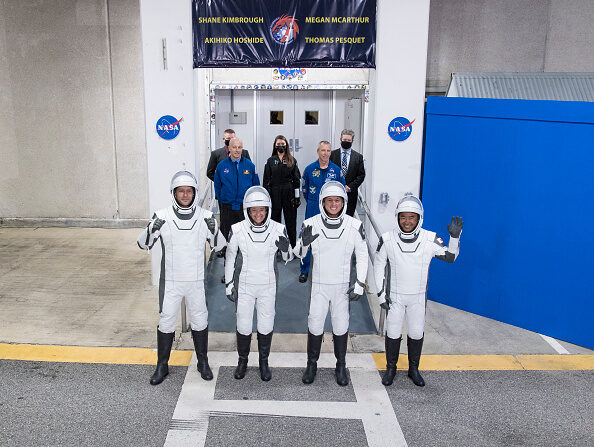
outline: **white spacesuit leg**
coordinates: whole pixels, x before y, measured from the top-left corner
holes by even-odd
[[[183,297],[183,290],[180,290],[180,285],[173,281],[165,281],[165,287],[162,311],[160,315],[159,326],[159,330],[164,333],[174,333],[177,321],[177,317],[180,307],[181,301]]]
[[[275,304],[276,286],[272,284],[270,285],[266,285],[259,287],[257,300],[255,305],[257,313],[257,329],[260,334],[268,334],[273,331],[275,314]]]
[[[308,318],[308,325],[309,331],[312,335],[317,336],[322,335],[324,330],[324,325],[329,306],[329,298],[327,292],[326,285],[322,285],[318,283],[312,283],[309,313]]]
[[[346,292],[349,287],[348,283],[329,286],[328,284],[324,286],[331,290],[330,309],[331,314],[332,330],[334,335],[340,336],[344,334],[348,331],[349,323],[349,299]]]
[[[408,296],[408,302],[406,308],[408,332],[408,337],[414,340],[418,340],[423,339],[426,309],[426,300],[424,294],[419,294],[417,295],[412,295]]]
[[[406,308],[401,296],[397,294],[392,294],[392,303],[387,314],[386,321],[386,331],[387,336],[393,339],[400,338],[402,333],[402,327],[404,319],[406,312]]]
[[[251,336],[253,327],[253,315],[255,303],[255,297],[250,289],[249,292],[247,286],[241,284],[239,285],[236,314],[237,324],[237,331],[242,335],[247,336]]]
[[[204,286],[204,281],[195,281],[188,284],[186,288],[185,296],[190,315],[190,321],[192,330],[197,331],[202,331],[208,326],[208,313],[206,305]]]

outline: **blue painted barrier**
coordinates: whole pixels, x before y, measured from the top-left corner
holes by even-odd
[[[432,264],[428,291],[430,299],[464,310],[594,349],[594,191],[594,103],[575,102],[449,98],[430,97],[427,102],[426,133],[423,180],[424,227],[437,232],[447,243],[447,226],[452,215],[461,215],[465,222],[461,243],[461,254],[452,266],[435,260]]]

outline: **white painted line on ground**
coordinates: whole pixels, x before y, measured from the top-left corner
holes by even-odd
[[[385,388],[381,384],[373,357],[369,354],[347,354],[347,361],[357,402],[279,401],[214,400],[215,388],[220,366],[236,366],[237,354],[213,352],[208,355],[214,377],[212,381],[203,381],[195,368],[196,358],[194,354],[173,415],[173,420],[165,442],[165,447],[205,446],[209,415],[264,415],[280,417],[300,417],[342,419],[362,419],[369,447],[406,447],[407,445]],[[306,355],[291,353],[274,353],[270,358],[271,367],[305,367]],[[335,357],[331,354],[322,354],[318,363],[319,367],[335,367]],[[250,356],[249,366],[257,366],[257,352]]]
[[[563,347],[557,340],[551,337],[541,334],[539,334],[552,348],[560,354],[570,354],[568,350]]]

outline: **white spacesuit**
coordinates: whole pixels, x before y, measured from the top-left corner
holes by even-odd
[[[217,223],[211,212],[196,206],[198,191],[197,183],[194,175],[186,171],[179,171],[172,178],[170,189],[173,206],[156,211],[148,225],[141,233],[137,241],[140,248],[150,250],[156,242],[160,239],[162,254],[159,287],[160,321],[157,329],[158,351],[158,359],[157,368],[151,379],[151,384],[160,384],[168,373],[168,361],[181,302],[184,297],[189,310],[193,338],[198,360],[197,367],[203,379],[209,380],[213,377],[207,360],[208,330],[208,314],[206,304],[204,286],[205,246],[207,241],[216,252],[225,247],[225,240],[219,233]],[[176,188],[193,187],[193,197],[184,207],[176,197]]]
[[[337,383],[344,386],[348,384],[345,361],[348,337],[349,315],[349,300],[359,299],[364,291],[368,265],[368,256],[363,226],[360,221],[346,215],[347,197],[344,185],[335,181],[329,181],[322,186],[319,196],[319,205],[321,213],[304,221],[294,252],[297,257],[304,258],[310,249],[313,259],[311,274],[312,285],[308,321],[308,358],[307,367],[302,379],[305,384],[312,383],[315,378],[326,316],[330,306],[333,333],[334,350],[337,361],[335,372]],[[327,199],[331,200],[342,198],[342,209],[335,213],[329,213],[328,203],[323,202]],[[351,260],[353,253],[356,258],[356,278],[351,282]]]
[[[253,186],[245,192],[243,204],[245,220],[232,225],[226,254],[225,269],[226,295],[229,299],[236,302],[238,366],[235,372],[235,379],[241,379],[245,376],[250,348],[254,307],[257,313],[257,331],[261,380],[268,381],[272,378],[268,362],[274,324],[277,274],[276,263],[276,252],[280,251],[285,262],[293,259],[285,226],[271,219],[271,201],[268,191],[260,186]],[[252,208],[264,211],[261,207],[265,207],[265,214],[261,214],[263,221],[256,222],[250,214]]]
[[[459,254],[459,239],[463,224],[461,218],[452,218],[452,222],[448,227],[451,236],[447,247],[436,234],[422,228],[423,216],[422,201],[408,192],[398,203],[396,210],[397,225],[394,230],[384,233],[380,238],[375,256],[374,269],[375,280],[379,289],[378,296],[381,306],[388,311],[386,321],[387,331],[385,341],[387,364],[387,370],[382,380],[383,385],[391,385],[395,375],[401,340],[401,332],[403,321],[406,314],[408,327],[408,338],[409,376],[417,386],[424,386],[424,382],[418,370],[424,335],[427,281],[430,262],[434,257],[452,263]],[[406,232],[400,222],[407,216],[412,214],[418,216],[416,225]],[[386,263],[390,266],[386,272]]]

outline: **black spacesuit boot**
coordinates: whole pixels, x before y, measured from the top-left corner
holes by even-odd
[[[272,337],[273,333],[271,332],[265,335],[258,332],[257,334],[259,355],[259,366],[261,378],[264,381],[271,381],[271,372],[268,363],[268,359],[270,351]]]
[[[394,378],[396,374],[397,366],[397,362],[399,357],[399,353],[401,341],[402,336],[397,339],[392,339],[386,335],[385,338],[386,367],[386,371],[382,378],[382,384],[386,386],[392,385]]]
[[[158,344],[157,351],[158,359],[155,371],[151,377],[150,382],[151,385],[157,385],[161,383],[168,374],[168,362],[175,333],[163,333],[157,327],[157,340]]]
[[[408,377],[412,380],[415,385],[420,386],[425,386],[425,383],[423,379],[418,370],[424,337],[418,340],[410,339],[412,338],[408,337],[408,350],[409,364]]]
[[[213,380],[213,375],[210,367],[208,361],[207,353],[208,349],[208,327],[201,331],[196,331],[192,330],[192,336],[197,357],[197,368],[201,375],[202,379],[207,380]]]
[[[336,381],[340,386],[344,386],[348,385],[349,381],[346,369],[346,361],[345,361],[347,349],[348,339],[348,332],[340,336],[338,336],[333,334],[334,350],[335,356],[337,360],[336,365],[335,373],[336,377]]]
[[[243,379],[246,373],[252,335],[243,335],[236,331],[237,341],[238,361],[238,365],[235,371],[234,375],[235,379]]]
[[[312,334],[308,331],[307,354],[308,357],[306,369],[302,377],[302,381],[306,384],[310,384],[314,381],[317,371],[317,361],[319,358],[323,336],[323,334],[316,336]]]

